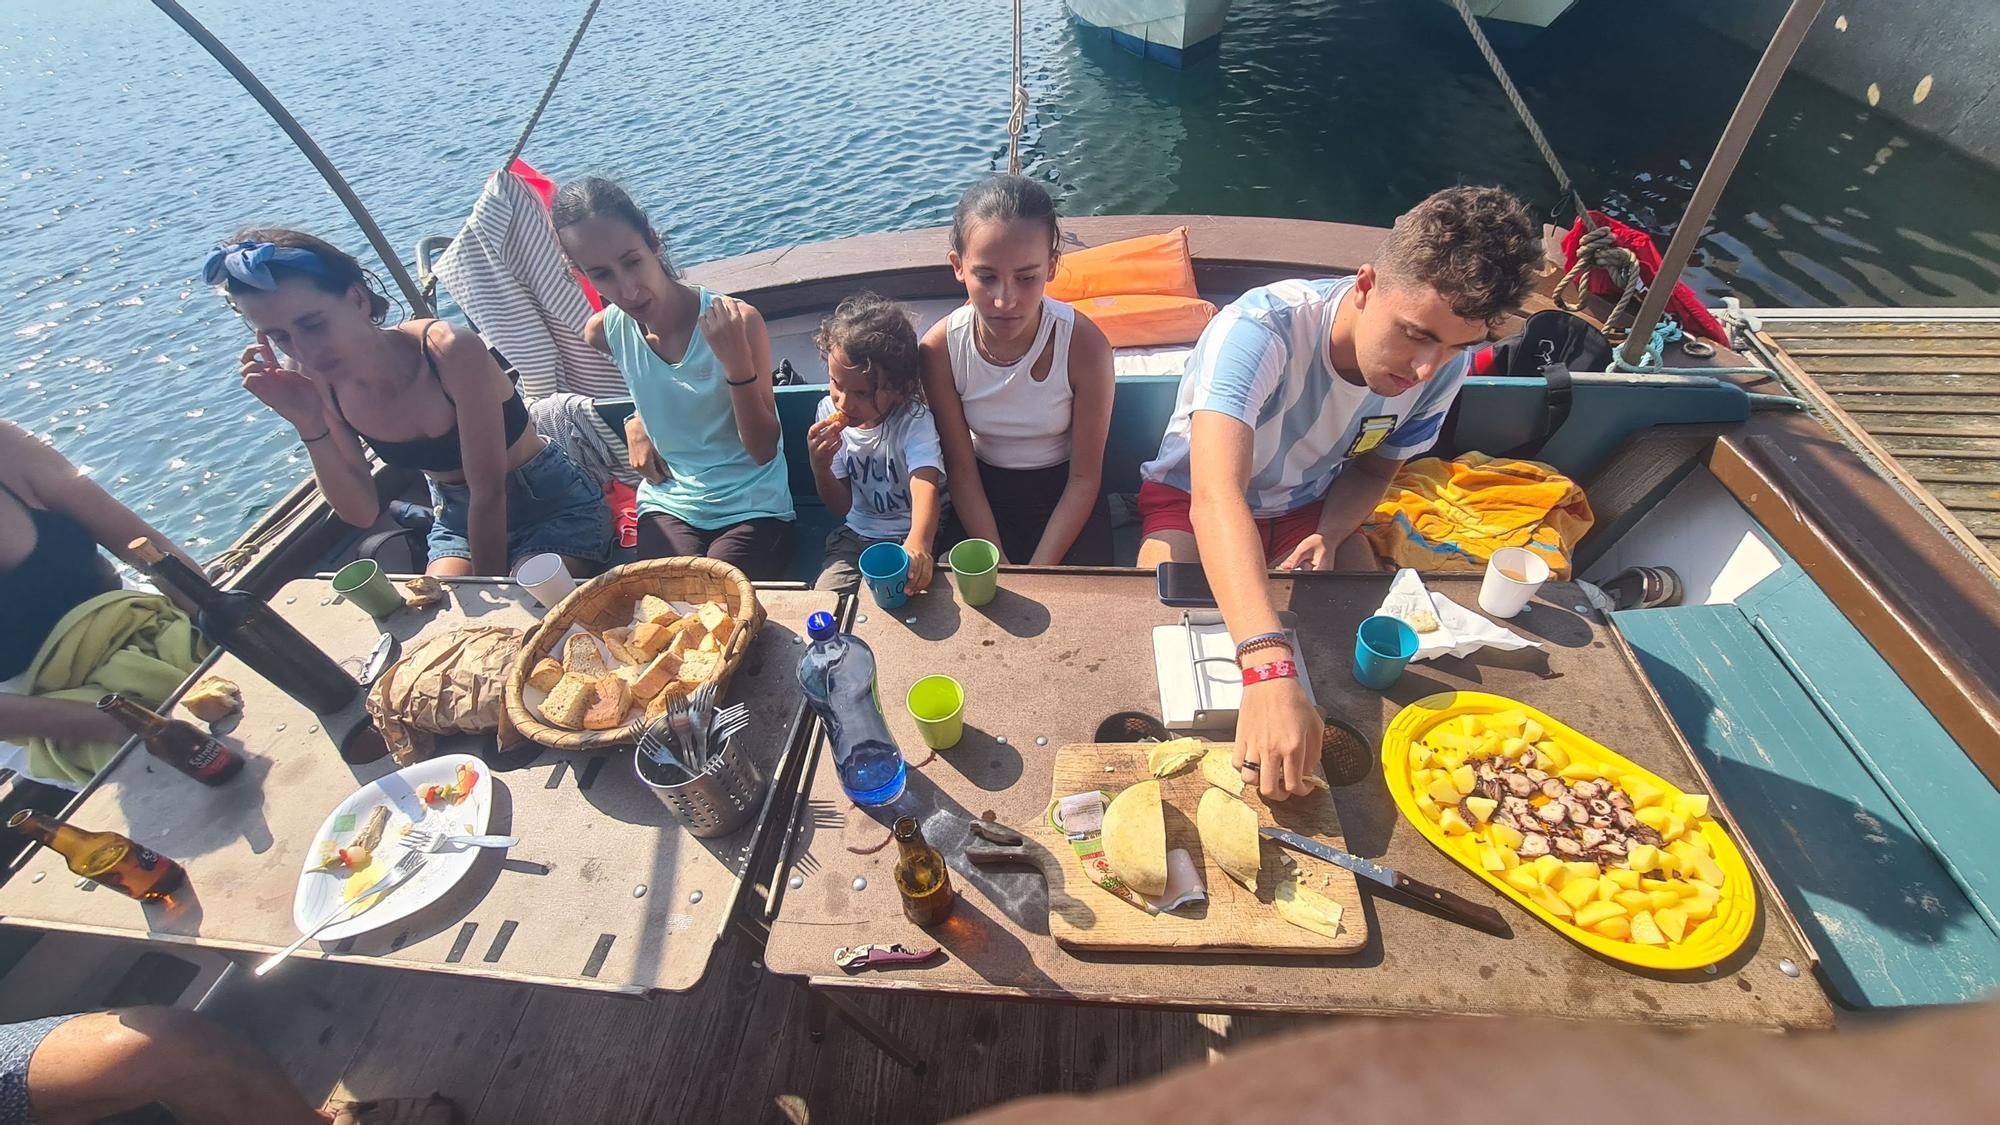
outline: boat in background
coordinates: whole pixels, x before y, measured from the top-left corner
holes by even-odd
[[[1215,53],[1231,0],[1065,0],[1073,20],[1082,28],[1105,36],[1132,53],[1178,69]]]
[[[1216,53],[1231,0],[1064,0],[1073,20],[1082,28],[1105,37],[1131,53],[1179,69]],[[1547,26],[1574,6],[1576,0],[1465,0],[1472,15],[1489,24],[1488,36],[1512,42]]]

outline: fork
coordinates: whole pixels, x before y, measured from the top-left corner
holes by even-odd
[[[376,883],[350,901],[337,908],[319,923],[288,946],[256,966],[253,976],[263,977],[324,930],[338,922],[351,919],[376,905],[390,892],[413,876],[425,864],[427,853],[413,848],[404,854],[395,866]]]
[[[518,837],[503,835],[454,834],[442,831],[421,828],[410,831],[405,837],[405,841],[411,849],[428,854],[435,853],[447,846],[463,846],[485,848],[508,848],[518,844]]]
[[[638,750],[659,765],[676,769],[691,778],[695,775],[687,763],[681,759],[672,745],[671,714],[656,718],[643,729],[637,746]]]
[[[749,726],[750,717],[747,708],[740,711],[726,711],[721,714],[710,732],[709,738],[711,747],[726,748],[731,740]],[[712,756],[704,765],[704,769],[712,768],[720,758],[718,754]]]
[[[705,773],[710,763],[710,731],[715,715],[714,705],[717,685],[712,680],[701,685],[692,695],[689,708],[690,718],[693,724],[693,756],[698,767]]]

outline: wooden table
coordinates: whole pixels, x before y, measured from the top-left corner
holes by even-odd
[[[1677,1025],[1828,1026],[1833,1016],[1794,923],[1760,876],[1760,921],[1742,951],[1712,972],[1650,973],[1600,959],[1514,907],[1423,839],[1392,807],[1372,748],[1344,783],[1339,762],[1326,765],[1349,849],[1503,910],[1515,933],[1505,940],[1445,922],[1391,899],[1365,897],[1373,939],[1361,953],[1338,958],[1070,953],[1049,938],[1046,891],[1037,872],[975,868],[962,858],[967,819],[988,813],[1019,827],[1040,818],[1051,795],[1052,758],[1062,744],[1090,742],[1100,718],[1116,710],[1159,710],[1149,629],[1179,618],[1156,601],[1153,575],[1006,572],[996,601],[975,610],[958,603],[947,581],[895,612],[863,602],[853,631],[874,647],[888,724],[914,762],[925,754],[902,698],[922,674],[949,673],[966,685],[965,740],[912,772],[902,810],[923,817],[927,838],[947,854],[961,898],[950,921],[927,932],[905,921],[892,882],[895,848],[856,854],[887,832],[844,798],[825,754],[812,773],[809,812],[794,829],[792,864],[766,950],[767,966],[830,991],[858,988],[1193,1008],[1328,1013],[1519,1015],[1631,1020]],[[1378,746],[1386,724],[1403,705],[1435,692],[1462,689],[1496,692],[1539,707],[1683,787],[1707,792],[1682,741],[1623,643],[1569,584],[1551,584],[1512,627],[1544,644],[1543,649],[1414,665],[1387,696],[1358,687],[1349,674],[1354,632],[1387,592],[1387,576],[1314,575],[1273,583],[1279,605],[1294,612],[1318,700]],[[830,958],[837,946],[895,941],[942,945],[948,956],[919,967],[845,973]],[[1430,586],[1466,606],[1476,605],[1477,578],[1438,577]]]
[[[753,843],[774,805],[768,803],[753,824],[720,839],[698,840],[681,831],[662,802],[637,782],[628,751],[582,755],[529,748],[496,755],[491,736],[439,739],[438,752],[483,752],[494,772],[495,802],[490,832],[521,837],[510,851],[486,851],[463,883],[436,904],[384,930],[296,954],[527,982],[618,992],[683,991],[698,984],[737,900]],[[242,723],[223,740],[250,758],[240,777],[219,788],[202,787],[136,749],[114,765],[70,815],[79,827],[120,831],[183,863],[192,893],[175,894],[173,905],[138,903],[101,888],[84,889],[53,852],[38,851],[0,891],[0,917],[9,924],[175,942],[248,953],[272,952],[296,938],[291,905],[309,844],[326,814],[355,788],[396,768],[390,759],[350,766],[338,751],[345,734],[366,721],[358,701],[339,716],[317,717],[225,654],[213,670],[242,685],[247,703]],[[768,618],[728,693],[753,707],[749,745],[765,778],[802,736],[796,662],[804,620],[812,611],[837,609],[836,595],[797,590],[759,591]],[[446,606],[398,613],[383,626],[401,641],[467,624],[532,627],[540,612],[526,593],[508,581],[452,581]],[[352,604],[332,601],[326,580],[289,582],[271,604],[338,661],[366,656],[379,627]]]

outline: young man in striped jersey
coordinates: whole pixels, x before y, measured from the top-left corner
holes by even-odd
[[[1322,722],[1300,684],[1264,578],[1265,570],[1377,569],[1374,554],[1357,532],[1404,461],[1431,448],[1465,375],[1470,347],[1486,340],[1491,321],[1519,306],[1543,257],[1538,230],[1517,198],[1498,188],[1456,187],[1437,192],[1398,218],[1375,259],[1349,278],[1286,281],[1250,291],[1222,311],[1205,329],[1188,363],[1160,454],[1142,468],[1140,566],[1199,559],[1233,638],[1257,643],[1239,653],[1246,683],[1236,737],[1238,764],[1267,799],[1303,794],[1319,756]]]

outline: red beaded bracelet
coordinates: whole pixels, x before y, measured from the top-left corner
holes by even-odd
[[[1298,674],[1297,664],[1292,659],[1283,659],[1267,664],[1241,670],[1242,683],[1247,686],[1253,684],[1283,678],[1296,678]]]

